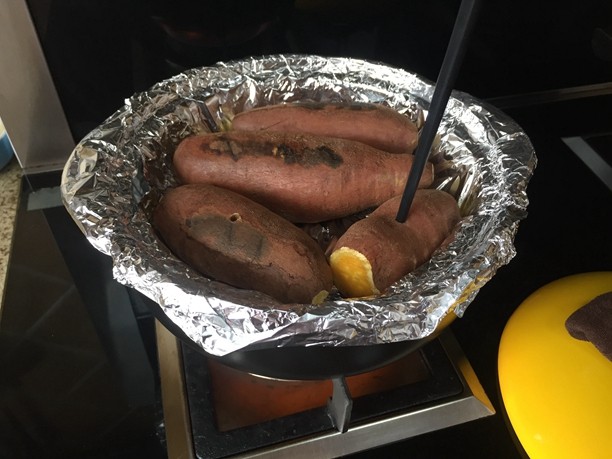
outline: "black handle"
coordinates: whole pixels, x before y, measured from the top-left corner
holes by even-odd
[[[443,60],[427,117],[421,133],[415,154],[413,165],[410,171],[396,218],[398,222],[402,223],[406,220],[419,182],[428,159],[431,147],[444,112],[464,55],[470,33],[475,22],[480,0],[463,0],[460,6],[445,56]]]

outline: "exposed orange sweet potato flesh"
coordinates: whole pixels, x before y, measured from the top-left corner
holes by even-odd
[[[376,295],[380,293],[375,284],[373,278],[372,267],[369,261],[363,254],[356,250],[348,247],[341,247],[333,252],[329,260],[333,275],[335,285],[344,297],[355,298]]]

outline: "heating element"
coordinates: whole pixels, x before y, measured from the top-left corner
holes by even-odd
[[[158,322],[157,334],[164,416],[169,457],[197,458],[201,459],[228,457],[252,458],[259,457],[325,458],[338,457],[388,444],[429,432],[494,414],[494,409],[470,365],[450,331],[416,351],[382,368],[355,376],[324,381],[291,381],[270,379],[229,368],[178,340]]]

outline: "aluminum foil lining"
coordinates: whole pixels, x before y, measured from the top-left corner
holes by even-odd
[[[322,305],[282,305],[262,294],[225,285],[198,274],[175,256],[161,243],[150,224],[149,215],[165,189],[177,185],[170,166],[173,150],[183,137],[210,130],[207,112],[219,127],[238,112],[262,105],[294,101],[361,101],[388,105],[418,121],[426,116],[434,85],[413,73],[374,62],[353,59],[295,55],[274,55],[235,61],[186,71],[126,100],[125,105],[84,138],[73,151],[64,168],[61,187],[64,204],[89,241],[100,251],[112,257],[114,278],[157,302],[165,315],[206,352],[221,356],[239,349],[290,346],[334,346],[367,345],[425,338],[434,331],[444,316],[451,311],[460,317],[479,291],[515,254],[513,240],[528,205],[526,188],[537,162],[531,142],[519,126],[505,114],[465,93],[454,91],[439,129],[437,142],[430,158],[434,163],[437,177],[434,186],[450,192],[458,199],[463,217],[449,246],[435,253],[431,260],[395,284],[386,295],[373,299],[348,301],[334,294]]]

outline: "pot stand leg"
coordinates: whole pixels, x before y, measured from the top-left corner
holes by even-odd
[[[347,431],[350,421],[352,405],[353,403],[348,386],[344,377],[340,376],[332,379],[333,389],[332,397],[328,401],[327,405],[328,413],[334,426],[339,432],[343,433]]]

